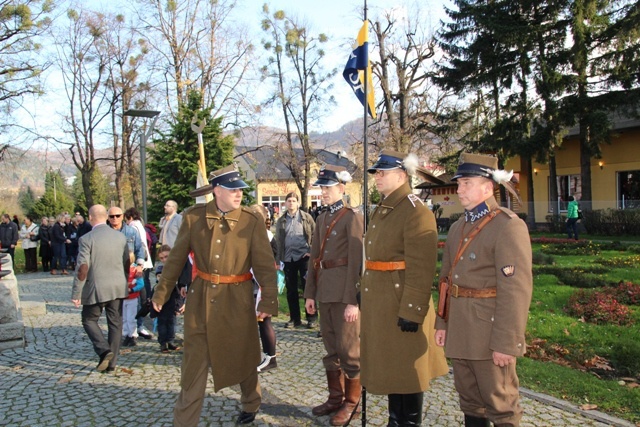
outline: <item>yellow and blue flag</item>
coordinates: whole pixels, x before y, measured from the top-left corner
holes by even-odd
[[[374,119],[377,117],[375,107],[375,103],[371,68],[368,57],[368,21],[365,20],[359,32],[348,60],[342,75],[352,88],[355,94],[363,106],[365,105],[364,84],[364,70],[367,69],[367,109],[370,116]]]

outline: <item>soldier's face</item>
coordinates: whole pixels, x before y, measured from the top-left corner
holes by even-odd
[[[217,207],[223,212],[228,212],[239,208],[242,200],[242,189],[226,189],[219,186],[214,188],[214,193]]]
[[[462,177],[457,179],[458,186],[457,191],[461,205],[467,210],[471,210],[489,198],[493,193],[493,185],[491,181],[482,177]]]
[[[379,192],[386,197],[401,186],[407,180],[407,176],[405,172],[400,169],[391,169],[389,170],[378,170],[374,175],[376,187]]]
[[[340,187],[344,187],[342,183],[334,186],[321,186],[321,192],[322,196],[323,204],[327,205],[331,205],[335,203],[341,199],[343,191]]]

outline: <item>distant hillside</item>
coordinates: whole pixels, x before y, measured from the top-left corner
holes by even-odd
[[[16,148],[9,148],[0,164],[0,192],[6,197],[16,198],[19,192],[30,186],[34,193],[38,196],[44,193],[44,181],[46,170],[60,170],[65,179],[72,180],[77,171],[72,161],[70,153],[64,149],[60,151],[52,151],[24,150]],[[323,149],[333,152],[349,152],[352,144],[362,138],[362,120],[356,120],[346,124],[335,132],[315,133],[310,134],[313,148]],[[274,145],[279,139],[284,137],[284,130],[266,127],[242,128],[232,133],[236,139],[236,146],[253,147],[267,145]],[[103,161],[100,166],[105,173],[112,173],[113,169],[111,162]],[[107,159],[111,154],[104,150],[96,155]]]
[[[12,195],[16,196],[22,190],[30,186],[36,195],[40,195],[44,193],[44,182],[46,171],[50,170],[59,170],[64,178],[68,179],[75,176],[76,171],[69,154],[63,152],[53,151],[23,150],[10,147],[5,154],[4,158],[0,164],[0,191],[5,195]]]

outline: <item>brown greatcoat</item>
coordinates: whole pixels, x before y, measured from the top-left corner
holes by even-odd
[[[435,329],[446,330],[446,356],[455,359],[482,360],[492,359],[493,351],[520,357],[526,352],[525,332],[532,292],[532,256],[530,240],[526,224],[508,209],[499,207],[494,197],[492,197],[485,202],[491,210],[499,208],[503,211],[487,224],[471,242],[459,260],[452,274],[452,283],[467,288],[479,289],[497,287],[497,298],[451,298],[448,323],[438,316]],[[440,279],[444,279],[449,272],[460,242],[473,228],[462,216],[450,229],[444,251]],[[475,226],[482,221],[477,219]]]
[[[194,253],[195,263],[198,270],[211,274],[230,275],[245,274],[251,270],[262,287],[262,298],[258,305],[258,310],[272,315],[277,315],[277,294],[275,262],[261,216],[243,207],[230,212],[223,217],[217,209],[215,199],[207,204],[198,204],[185,211],[179,232],[153,296],[153,301],[163,305],[168,299],[191,251]],[[213,284],[196,276],[189,288],[184,321],[185,337],[185,359],[188,351],[188,335],[199,326],[199,319],[206,319],[206,331],[210,363],[216,391],[246,380],[260,362],[260,349],[252,280],[230,284]],[[191,383],[196,372],[182,372],[183,387]]]
[[[435,274],[437,255],[437,229],[434,215],[412,193],[408,184],[404,184],[383,200],[373,213],[364,241],[366,261],[406,261],[406,270],[380,271],[366,270],[360,284],[362,317],[361,324],[361,382],[372,394],[407,394],[418,393],[428,389],[430,379],[449,372],[442,348],[428,345],[434,334],[433,323],[434,318],[431,291]],[[399,317],[422,324],[417,333],[402,332],[397,325]]]

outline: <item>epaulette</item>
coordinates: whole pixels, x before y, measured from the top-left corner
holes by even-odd
[[[197,209],[198,208],[202,208],[206,207],[206,203],[196,203],[196,204],[191,206],[184,211],[183,214],[186,214],[193,210]]]
[[[505,207],[499,206],[498,209],[499,209],[508,215],[509,218],[514,218],[512,219],[519,218],[518,215],[509,209]]]
[[[420,198],[414,194],[412,193],[411,193],[407,195],[407,197],[414,207],[416,207],[416,202],[422,204],[420,205],[424,205],[424,204]]]

